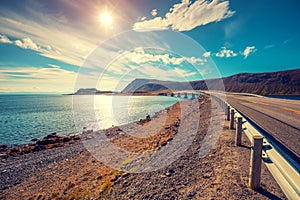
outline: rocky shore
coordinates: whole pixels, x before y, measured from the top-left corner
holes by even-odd
[[[0,160],[0,199],[285,199],[285,196],[264,165],[262,169],[262,188],[258,191],[254,191],[248,188],[249,159],[250,155],[249,142],[244,138],[242,147],[236,147],[233,142],[234,132],[229,130],[227,122],[222,123],[223,129],[217,142],[205,157],[199,157],[199,151],[203,145],[204,139],[208,131],[212,115],[222,118],[224,114],[220,112],[212,112],[212,106],[210,98],[206,96],[202,96],[198,99],[200,107],[194,109],[200,109],[200,119],[197,131],[191,145],[179,158],[169,165],[148,173],[130,173],[113,169],[105,165],[93,157],[83,144],[85,140],[93,140],[92,135],[98,133],[90,132],[80,135],[62,136],[50,135],[41,140],[35,141],[31,144],[11,147],[1,146],[1,154],[5,155]],[[137,125],[146,133],[150,132],[151,123],[158,123],[165,117],[163,128],[148,137],[138,138],[124,134],[124,127],[115,127],[105,130],[106,137],[113,143],[121,148],[132,152],[145,154],[158,151],[170,145],[177,137],[179,128],[182,122],[181,115],[181,108],[178,103],[148,120],[143,120],[127,125],[127,129]],[[180,105],[187,107],[191,105],[188,101]],[[26,151],[29,145],[31,150]]]
[[[56,135],[56,133],[52,133],[40,140],[38,139],[32,139],[32,143],[28,144],[17,145],[9,146],[1,144],[0,145],[0,159],[6,159],[10,156],[16,157],[17,156],[21,155],[35,152],[43,150],[50,149],[63,146],[66,144],[72,144],[81,139],[79,134],[64,135],[60,136],[61,135]]]

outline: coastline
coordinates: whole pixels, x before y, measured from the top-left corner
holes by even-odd
[[[2,126],[0,137],[0,145],[5,145],[10,146],[30,144],[32,139],[43,139],[44,137],[53,133],[60,135],[81,134],[84,127],[91,129],[97,130],[97,119],[90,119],[91,114],[90,114],[84,110],[79,112],[74,117],[74,111],[72,105],[75,101],[92,109],[92,102],[88,100],[95,97],[82,96],[73,101],[75,97],[60,95],[26,95],[24,99],[17,97],[10,97],[10,95],[6,95],[1,101],[4,102],[0,122]],[[110,120],[107,120],[103,128],[108,128],[113,125],[128,123],[146,116],[147,112],[151,112],[151,114],[154,112],[176,103],[177,99],[167,98],[152,96],[145,97],[131,97],[137,100],[141,106],[133,110],[138,112],[132,114],[128,117],[122,116],[122,121],[114,123],[112,113],[107,115]],[[127,99],[127,97],[118,96],[112,97],[103,95],[95,96],[96,100],[105,100],[105,106],[98,106],[97,109],[103,113],[100,117],[106,117],[105,113],[109,110],[103,108],[110,106],[106,99]],[[152,109],[152,111],[147,110],[150,109],[152,98],[154,103],[159,103],[164,107]],[[122,109],[122,113],[127,112],[125,105]],[[147,104],[143,105],[143,99],[147,99]],[[13,105],[20,101],[16,107]],[[76,116],[81,122],[76,121]]]
[[[82,136],[86,133],[92,134],[93,130],[89,130],[84,127],[82,133],[75,133],[73,132],[61,134],[54,133],[50,133],[46,135],[40,139],[36,138],[32,138],[30,142],[18,144],[9,145],[0,143],[0,161],[9,157],[10,156],[17,156],[38,151],[60,147],[64,146],[66,144],[72,144],[80,140]],[[94,132],[101,131],[106,131],[106,132],[119,127],[123,127],[124,128],[133,124],[143,124],[147,121],[145,117],[136,121],[132,121],[118,126],[114,126],[101,130],[97,130]],[[153,114],[150,118],[158,118],[161,113],[171,108],[181,101],[177,101],[177,102],[170,106]],[[157,95],[150,95],[144,96],[155,96]],[[102,93],[98,95],[103,95]],[[128,94],[124,94],[125,96]]]
[[[234,147],[233,138],[234,134],[228,128],[228,124],[225,123],[223,131],[218,143],[205,158],[199,159],[198,150],[205,135],[211,118],[211,106],[210,99],[204,95],[199,98],[201,116],[197,134],[191,146],[180,158],[170,165],[156,171],[147,173],[128,173],[112,169],[95,159],[85,148],[81,141],[89,137],[90,133],[83,134],[79,141],[59,147],[8,158],[0,163],[1,180],[0,185],[0,198],[5,199],[27,198],[61,199],[145,199],[167,199],[174,198],[185,199],[230,198],[234,199],[247,198],[267,199],[271,196],[286,199],[279,187],[267,170],[263,167],[264,182],[262,191],[253,191],[247,188],[247,174],[250,150],[242,147]],[[169,115],[169,120],[165,125],[164,130],[149,138],[136,140],[123,134],[120,127],[113,127],[106,130],[108,138],[117,145],[133,152],[143,152],[156,151],[171,142],[176,133],[179,123],[176,114],[180,116],[180,110],[177,103],[164,111]],[[143,120],[133,123],[138,123],[142,126],[146,126],[150,121]],[[247,141],[243,141],[244,145],[249,145]],[[157,114],[158,121],[162,115]],[[189,105],[189,101],[185,101],[185,105]],[[213,113],[218,115],[223,113]]]

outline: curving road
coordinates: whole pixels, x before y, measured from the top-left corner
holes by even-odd
[[[256,124],[263,129],[288,149],[298,156],[299,159],[300,155],[300,100],[292,100],[272,98],[265,97],[259,96],[227,93],[226,96],[227,102],[237,109],[242,113],[248,117]]]

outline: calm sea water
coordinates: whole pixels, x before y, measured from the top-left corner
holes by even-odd
[[[113,125],[119,125],[140,119],[145,117],[147,113],[152,114],[156,112],[172,105],[178,101],[176,97],[144,96],[138,96],[128,97],[124,96],[80,95],[76,96],[60,95],[0,95],[0,144],[5,144],[9,145],[27,143],[34,138],[41,138],[51,133],[64,134],[77,133],[82,131],[83,127],[96,130],[100,128],[107,128]]]

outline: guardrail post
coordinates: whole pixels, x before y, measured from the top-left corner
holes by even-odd
[[[237,120],[236,134],[235,143],[238,147],[239,146],[241,145],[242,133],[242,117],[238,117]]]
[[[230,116],[230,129],[234,129],[234,109],[231,109]]]
[[[255,190],[260,188],[261,167],[262,154],[263,138],[262,136],[261,136],[253,136],[253,146],[251,150],[250,170],[250,174],[249,183],[250,188]]]
[[[230,119],[230,106],[228,105],[226,109],[227,121],[231,120]]]

